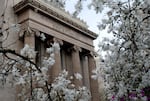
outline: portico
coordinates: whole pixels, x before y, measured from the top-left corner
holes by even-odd
[[[97,81],[92,80],[91,77],[92,71],[95,67],[95,63],[94,56],[92,53],[94,52],[93,40],[97,38],[97,35],[88,29],[86,24],[78,19],[72,17],[72,16],[65,12],[44,3],[44,2],[36,0],[23,0],[14,6],[14,10],[17,15],[18,19],[18,23],[21,24],[23,30],[19,34],[24,44],[28,44],[32,47],[39,52],[37,57],[43,58],[42,57],[45,53],[45,49],[49,47],[47,46],[51,43],[57,42],[60,46],[60,51],[56,53],[55,54],[55,59],[56,63],[54,65],[49,71],[50,78],[49,79],[49,84],[59,74],[61,70],[65,69],[70,72],[69,73],[70,76],[74,76],[74,73],[79,73],[81,74],[83,78],[82,80],[78,80],[74,78],[73,81],[77,86],[85,86],[91,90],[92,96],[92,100],[90,101],[99,101],[98,89],[98,85]],[[42,33],[48,38],[43,42],[39,41],[38,39],[40,35]],[[41,59],[35,59],[35,62],[41,62]],[[28,35],[28,31],[32,30],[32,34]],[[37,64],[41,65],[40,63]]]

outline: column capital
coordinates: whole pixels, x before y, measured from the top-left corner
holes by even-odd
[[[40,37],[41,34],[39,30],[34,30],[35,34],[35,36]]]
[[[57,38],[53,38],[53,41],[60,44],[61,45],[63,45],[63,40]]]
[[[92,51],[91,50],[88,54],[88,56],[96,57],[98,54],[96,52]]]
[[[82,52],[82,48],[78,46],[74,45],[73,48],[76,52],[77,51]]]
[[[25,28],[24,28],[19,31],[19,38],[21,39],[26,36],[27,37],[32,37],[36,34],[37,30],[34,30],[29,27]]]
[[[68,51],[73,51],[78,52],[76,51],[81,52],[82,52],[82,48],[78,46],[74,45],[72,47],[68,48]]]

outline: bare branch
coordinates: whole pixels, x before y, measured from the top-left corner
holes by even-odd
[[[34,65],[39,72],[41,72],[41,71],[37,65],[32,61],[28,58],[21,55],[15,52],[15,50],[5,49],[0,49],[0,53],[8,54],[6,53],[8,53],[18,56],[23,59],[29,62]]]

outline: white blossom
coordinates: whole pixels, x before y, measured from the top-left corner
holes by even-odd
[[[55,42],[54,42],[52,47],[53,47],[55,52],[58,53],[60,51],[60,47],[59,43]]]
[[[25,84],[26,82],[23,77],[20,77],[17,83],[18,84]]]
[[[53,53],[54,52],[54,48],[50,48],[52,47],[46,49],[47,54],[48,53]]]
[[[79,73],[74,73],[75,78],[79,80],[82,80],[82,75]]]
[[[29,45],[25,44],[24,48],[21,50],[20,54],[31,59],[35,58],[36,54],[37,53],[33,50],[35,49],[32,49]]]
[[[44,41],[46,38],[44,34],[45,33],[41,33],[40,36],[42,41]]]

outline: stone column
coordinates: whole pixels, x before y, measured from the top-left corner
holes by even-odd
[[[76,73],[78,73],[82,75],[82,72],[80,60],[79,52],[81,52],[81,48],[77,46],[73,46],[72,53],[72,61],[73,71],[74,75]],[[73,81],[76,86],[78,87],[83,85],[83,84],[82,80],[77,80],[79,79],[74,78],[74,81]]]
[[[88,56],[88,61],[89,69],[90,83],[90,88],[92,97],[92,101],[99,101],[100,99],[100,97],[98,89],[98,81],[91,78],[92,72],[92,70],[96,68],[96,63],[93,55],[90,53]]]
[[[28,45],[35,50],[35,35],[33,31],[32,32],[28,31],[25,31],[24,40],[24,45],[27,44]]]
[[[90,85],[89,74],[88,62],[88,58],[89,57],[85,56],[83,58],[83,77],[84,81],[83,79],[84,83],[83,82],[84,85],[85,86],[89,89],[90,89]]]
[[[25,40],[24,41],[24,45],[26,45],[26,44],[30,46],[28,47],[31,47],[34,51],[35,49],[35,33],[36,35],[35,31],[30,30],[32,29],[27,28],[24,32],[24,30],[21,31],[21,33],[19,33],[20,40],[21,39]],[[17,95],[22,92],[23,88],[22,89],[22,85],[16,85],[16,101],[19,101],[23,99],[23,97],[19,96]],[[30,92],[31,88],[30,89],[30,84],[27,84],[24,89],[26,89],[25,93],[26,92]],[[31,97],[31,93],[27,93],[25,96]],[[35,58],[34,56],[31,60],[31,61],[35,62]],[[20,69],[22,69],[22,73],[24,73],[24,71],[27,71],[23,68]]]
[[[61,71],[61,59],[60,50],[54,48],[54,56],[55,62],[53,66],[52,67],[49,72],[50,72],[50,82],[51,82],[58,76]],[[60,45],[63,45],[63,41],[59,39],[55,38],[53,39],[54,43],[60,44],[59,45],[60,48]]]

